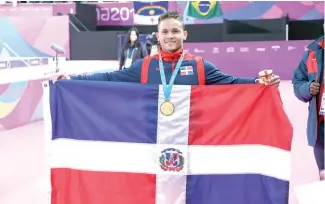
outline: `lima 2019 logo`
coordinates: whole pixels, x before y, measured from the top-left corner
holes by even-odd
[[[170,148],[166,149],[161,152],[161,156],[159,157],[159,161],[161,169],[165,171],[177,171],[177,172],[181,171],[184,167],[184,157],[182,154],[182,152],[174,148]]]

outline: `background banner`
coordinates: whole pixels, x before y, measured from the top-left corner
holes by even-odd
[[[194,55],[201,56],[212,63],[223,72],[232,75],[240,77],[256,77],[258,72],[265,69],[271,69],[284,80],[292,80],[293,72],[298,65],[306,48],[312,41],[310,40],[303,40],[301,41],[291,41],[247,42],[228,42],[206,43],[184,43],[184,48]],[[118,49],[118,57],[127,35],[120,35],[118,38],[120,46]],[[145,39],[147,35],[140,35],[140,40],[145,43]]]
[[[307,45],[313,41],[304,40],[302,41],[280,41],[258,42],[230,42],[208,43],[184,43],[185,49],[188,49],[191,54],[201,56],[212,63],[223,72],[231,75],[243,77],[256,77],[258,72],[265,69],[271,69],[284,80],[291,80],[292,78],[294,69],[298,66]]]
[[[224,19],[234,20],[255,19],[265,19],[280,18],[287,15],[292,19],[297,20],[303,20],[324,19],[324,2],[320,1],[298,1],[294,2],[286,1],[281,2],[277,1],[220,1],[220,9],[221,15],[216,15],[211,18],[205,19],[201,19],[188,16],[188,1],[170,1],[168,7],[170,11],[176,10],[180,12],[184,15],[185,24],[199,24],[220,23]],[[97,3],[97,25],[101,26],[118,25],[133,25],[133,15],[134,13],[133,2],[110,2],[108,3]],[[55,15],[59,12],[63,14],[71,13],[75,13],[75,3],[67,3],[65,4],[54,4],[50,5],[44,4],[39,4],[25,5],[19,4],[17,7],[13,8],[11,4],[5,6],[1,6],[0,11],[0,16],[41,16],[46,17],[50,15]]]
[[[64,48],[66,52],[63,56],[68,58],[70,57],[69,38],[69,20],[68,16],[52,16],[50,17],[40,17],[34,18],[18,17],[0,18],[0,61],[5,59],[6,60],[19,57],[50,57],[55,56],[55,52],[51,48],[51,44],[56,44]]]
[[[37,17],[41,18],[53,16],[53,12],[54,6],[50,4],[19,4],[15,7],[13,7],[11,3],[7,3],[9,4],[1,4],[0,9],[0,17],[26,17],[30,18]]]
[[[5,60],[1,60],[0,58],[0,69],[13,68],[27,67],[36,66],[48,65],[51,61],[54,61],[54,59],[48,58],[22,58],[24,59],[19,58],[17,59]]]

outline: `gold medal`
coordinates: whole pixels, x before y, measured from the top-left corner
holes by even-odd
[[[160,109],[160,111],[163,115],[168,116],[172,115],[174,112],[174,105],[169,101],[165,101],[161,104]]]

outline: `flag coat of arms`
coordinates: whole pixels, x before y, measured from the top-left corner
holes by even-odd
[[[167,12],[168,10],[168,1],[149,1],[151,2],[145,1],[133,1],[134,12],[133,17],[134,20],[134,24],[145,25],[157,25],[159,16]]]
[[[290,151],[292,135],[292,127],[283,109],[277,87],[264,87],[257,85],[189,86],[174,85],[170,100],[175,105],[175,112],[169,116],[161,115],[159,108],[164,99],[162,85],[147,85],[131,83],[101,82],[61,80],[55,84],[44,82],[44,119],[47,136],[51,176],[51,204],[218,204],[287,204],[288,198],[290,171]]]

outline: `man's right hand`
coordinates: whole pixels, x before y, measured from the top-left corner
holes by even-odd
[[[58,79],[68,79],[69,81],[70,77],[66,74],[58,73],[56,73],[50,76],[50,81],[51,79],[54,84]]]
[[[310,85],[309,89],[310,95],[315,96],[319,93],[320,88],[320,84],[316,82],[312,82]]]

